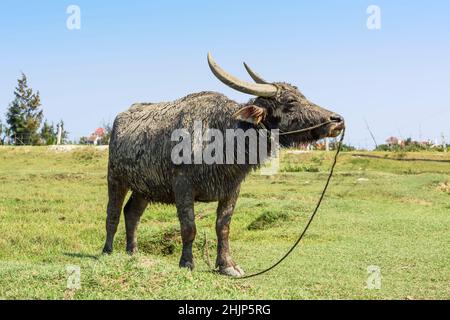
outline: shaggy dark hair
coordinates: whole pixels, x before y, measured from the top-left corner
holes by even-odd
[[[193,268],[192,244],[196,233],[194,209],[194,201],[218,201],[216,230],[218,238],[218,246],[217,265],[221,273],[233,276],[243,275],[243,271],[233,261],[230,255],[228,239],[231,218],[239,193],[241,183],[251,170],[258,166],[264,159],[258,158],[258,164],[186,164],[176,165],[172,163],[171,154],[176,142],[170,140],[174,129],[185,129],[193,136],[195,121],[202,121],[203,129],[212,128],[225,133],[227,129],[245,129],[264,127],[268,129],[278,129],[283,132],[293,131],[325,123],[325,125],[310,131],[281,137],[280,142],[285,146],[311,141],[328,136],[334,136],[342,129],[343,121],[339,116],[308,101],[295,86],[285,83],[276,83],[272,85],[246,85],[252,90],[261,90],[261,96],[244,104],[239,104],[218,93],[212,92],[203,92],[189,95],[173,102],[136,104],[126,111],[118,115],[114,123],[110,143],[108,175],[108,184],[109,198],[106,223],[107,235],[104,252],[112,253],[114,236],[117,230],[123,203],[128,190],[134,192],[124,208],[127,237],[127,251],[133,253],[137,248],[136,231],[139,220],[149,202],[162,202],[176,205],[181,227],[181,234],[183,242],[183,251],[180,263],[181,267]]]

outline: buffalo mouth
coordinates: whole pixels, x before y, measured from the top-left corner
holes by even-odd
[[[345,123],[343,122],[332,122],[328,127],[328,138],[335,138],[339,136],[345,128]]]
[[[322,125],[317,125],[314,129],[310,130],[300,133],[295,133],[281,136],[280,139],[281,144],[285,147],[289,147],[296,146],[300,143],[310,143],[326,138],[336,138],[342,133],[345,128],[345,123],[343,120],[337,121],[332,120]],[[295,129],[292,130],[295,131]]]
[[[335,138],[339,136],[345,128],[345,122],[341,121],[333,121],[328,125],[327,132],[327,137],[330,138]]]
[[[345,122],[341,121],[330,121],[328,124],[320,128],[314,129],[311,133],[314,141],[316,141],[325,138],[335,138],[339,136],[343,131],[345,128]]]

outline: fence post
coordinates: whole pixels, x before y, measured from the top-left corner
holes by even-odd
[[[447,152],[447,147],[445,139],[444,133],[442,133],[442,141],[443,151],[446,152]]]
[[[61,144],[62,132],[62,127],[60,123],[57,126],[57,145],[60,145]]]

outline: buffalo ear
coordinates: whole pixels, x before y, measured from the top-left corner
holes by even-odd
[[[235,119],[253,124],[258,124],[265,119],[267,113],[266,109],[253,105],[249,105],[237,111],[233,116]]]

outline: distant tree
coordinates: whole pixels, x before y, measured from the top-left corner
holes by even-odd
[[[3,125],[1,119],[0,120],[0,145],[3,145],[4,144],[3,135]]]
[[[375,149],[375,151],[392,151],[392,150],[391,146],[390,146],[386,144],[380,144],[382,145],[378,145]]]
[[[108,145],[111,137],[112,130],[112,126],[111,122],[105,122],[104,120],[102,127],[104,128],[105,132],[101,140],[101,145]]]
[[[79,140],[78,144],[83,145],[87,145],[88,143],[88,138],[86,137],[81,137]]]
[[[32,89],[28,87],[26,74],[22,73],[22,77],[18,80],[18,84],[14,92],[15,98],[9,105],[6,118],[7,124],[8,122],[11,138],[15,145],[34,145],[39,143],[39,135],[38,131],[42,121],[43,116],[43,112],[40,108],[41,104],[39,90],[35,94]]]
[[[355,151],[356,149],[355,147],[349,144],[342,143],[341,150],[345,152]],[[336,150],[337,147],[339,147],[339,142],[336,140],[338,139],[334,139],[329,143],[330,150]]]
[[[341,149],[342,151],[347,152],[355,151],[357,149],[353,146],[348,144],[343,143]]]
[[[415,144],[416,142],[412,140],[412,138],[410,137],[406,139],[404,143],[405,146],[409,146]]]
[[[41,129],[40,136],[43,145],[52,145],[56,144],[57,138],[57,134],[54,127],[53,122],[51,125],[46,119]]]

